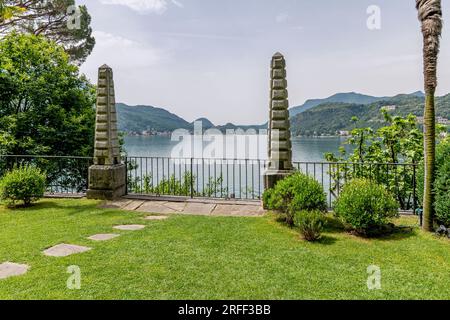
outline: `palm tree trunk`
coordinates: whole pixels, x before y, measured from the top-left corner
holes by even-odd
[[[434,197],[435,163],[436,144],[435,135],[435,110],[434,97],[437,84],[437,67],[438,57],[442,27],[442,17],[441,0],[416,0],[416,6],[422,26],[423,42],[424,78],[424,83],[426,98],[424,114],[424,164],[425,168],[424,187],[424,221],[423,228],[427,231],[433,231],[434,213]]]
[[[426,95],[424,123],[424,153],[425,157],[424,162],[425,169],[424,188],[424,198],[423,202],[424,208],[424,214],[423,229],[427,231],[433,231],[434,211],[434,192],[435,170],[435,155],[436,151],[435,128],[435,120],[434,93],[430,93]]]

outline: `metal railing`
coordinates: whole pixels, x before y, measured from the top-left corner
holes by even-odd
[[[126,157],[127,175],[127,190],[129,194],[160,196],[174,196],[253,200],[260,200],[264,191],[264,180],[263,175],[266,169],[267,161],[256,159],[213,159],[146,157]],[[417,205],[416,178],[417,164],[363,163],[311,162],[294,162],[294,166],[297,170],[309,175],[318,181],[324,188],[330,209],[339,195],[345,183],[354,178],[368,178],[386,186],[395,196],[400,204],[400,210],[415,210]]]
[[[311,176],[321,183],[327,195],[328,202],[330,209],[333,203],[339,196],[344,185],[353,178],[365,178],[373,180],[380,184],[384,185],[395,197],[399,204],[401,210],[415,212],[418,205],[417,192],[417,164],[395,163],[362,163],[340,162],[294,162],[294,165],[297,170],[305,173]]]
[[[125,157],[125,162],[127,169],[127,194],[158,196],[179,196],[195,198],[239,199],[246,200],[261,200],[264,190],[264,173],[266,169],[267,161],[260,159],[211,159],[152,157]],[[294,166],[297,170],[309,175],[319,182],[323,187],[327,196],[327,201],[330,208],[339,196],[343,186],[350,180],[354,178],[368,178],[384,185],[396,198],[400,205],[400,209],[414,211],[417,207],[417,164],[373,163],[302,162],[294,162]],[[88,167],[93,164],[93,158],[86,157],[21,155],[0,155],[0,176],[15,166],[26,164],[32,164],[47,172],[47,194],[84,194],[88,188]]]
[[[47,195],[63,194],[66,195],[81,195],[85,194],[88,187],[88,167],[93,164],[93,158],[89,157],[63,156],[51,156],[29,155],[0,155],[0,177],[8,170],[10,170],[16,166],[25,165],[34,165],[44,171],[47,176]]]
[[[127,189],[130,194],[141,194],[161,196],[166,195],[192,197],[197,197],[231,199],[240,199],[255,200],[260,199],[263,192],[263,172],[267,161],[254,159],[239,160],[235,159],[211,159],[181,158],[177,159],[161,157],[126,157],[127,175]]]

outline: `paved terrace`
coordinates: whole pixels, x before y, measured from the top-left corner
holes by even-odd
[[[199,215],[212,216],[239,216],[256,217],[263,216],[265,213],[260,201],[239,201],[200,199],[172,198],[150,198],[146,200],[136,198],[129,196],[119,200],[106,202],[103,206],[105,208],[118,208],[123,210],[167,215],[174,214]]]

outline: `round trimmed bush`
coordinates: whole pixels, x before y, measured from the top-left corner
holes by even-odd
[[[286,214],[286,222],[290,225],[294,225],[294,213],[304,210],[314,210],[325,211],[327,208],[326,199],[326,195],[321,184],[311,177],[302,173],[295,173],[278,182],[274,189],[265,193],[264,198],[265,202],[265,207],[274,210],[280,211]]]
[[[390,219],[398,216],[398,212],[399,204],[383,185],[377,184],[376,182],[366,179],[356,179],[351,181],[344,186],[339,198],[334,203],[335,214],[345,223],[349,225],[357,232],[363,234],[375,233],[382,227],[388,224]]]
[[[319,240],[321,237],[321,233],[323,229],[325,222],[324,216],[323,212],[317,210],[309,211],[303,211],[299,212],[295,214],[295,225],[298,226],[301,234],[304,239],[311,242]]]
[[[38,200],[43,197],[45,190],[46,175],[38,168],[33,166],[21,166],[6,173],[4,177],[0,181],[0,198],[5,201],[8,206],[13,206],[17,204],[17,202],[22,202],[24,206],[28,206],[33,202]]]

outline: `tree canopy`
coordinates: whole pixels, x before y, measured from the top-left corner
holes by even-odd
[[[23,33],[30,33],[36,35],[42,35],[50,39],[63,46],[70,57],[71,61],[77,64],[83,63],[92,51],[95,45],[95,40],[92,35],[92,28],[90,27],[91,19],[86,6],[76,6],[75,0],[49,0],[45,1],[37,0],[0,0],[0,35],[5,35],[13,31],[17,31]]]
[[[0,43],[0,154],[38,154],[91,156],[93,152],[92,142],[94,138],[95,112],[95,89],[84,76],[80,76],[77,66],[69,63],[69,57],[62,47],[42,36],[13,33],[4,38]]]

